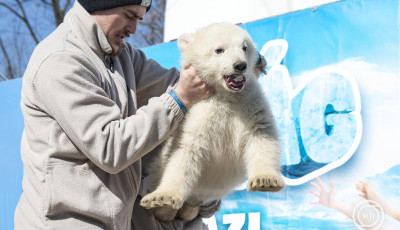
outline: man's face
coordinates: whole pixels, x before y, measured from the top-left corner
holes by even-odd
[[[121,52],[123,39],[127,37],[131,34],[135,33],[138,20],[142,20],[146,12],[146,8],[142,6],[138,5],[130,5],[99,11],[94,12],[91,14],[99,24],[112,48],[112,52],[109,56],[116,56]]]

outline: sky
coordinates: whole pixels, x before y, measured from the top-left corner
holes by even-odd
[[[20,20],[12,13],[4,7],[0,5],[0,13],[1,17],[0,24],[0,36],[11,59],[18,72],[16,74],[17,77],[22,77],[27,63],[36,45],[24,23]],[[50,5],[44,5],[40,0],[25,0],[27,1],[22,1],[26,14],[35,33],[40,41],[47,37],[56,27],[52,9]],[[145,26],[139,25],[136,33],[125,40],[133,45],[140,48],[148,46],[148,43],[142,39],[142,34],[146,34],[148,30]],[[148,13],[149,14],[155,13],[159,15],[163,11],[158,8],[159,4],[162,0],[153,0],[152,7]],[[2,51],[0,49],[0,72],[6,75],[5,65],[7,64]],[[5,0],[1,2],[7,3],[15,10],[20,11],[14,0]],[[60,5],[64,5],[67,0],[60,0]],[[72,7],[75,1],[72,0],[68,8]],[[162,25],[164,20],[163,16],[159,16]],[[143,22],[147,22],[149,16],[144,18]],[[157,42],[163,42],[161,40]]]

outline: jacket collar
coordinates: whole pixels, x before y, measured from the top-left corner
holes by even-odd
[[[73,33],[89,46],[92,51],[102,60],[104,60],[107,54],[111,53],[112,48],[100,26],[92,16],[76,1],[74,5],[64,18],[64,22],[69,26]]]

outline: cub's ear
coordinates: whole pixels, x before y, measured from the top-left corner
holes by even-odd
[[[186,50],[186,49],[191,41],[193,40],[193,34],[184,34],[180,36],[179,37],[177,42],[178,44],[178,48],[182,51]]]

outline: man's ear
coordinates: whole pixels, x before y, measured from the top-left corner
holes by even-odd
[[[193,34],[184,34],[180,36],[179,37],[177,41],[178,45],[178,48],[182,51],[186,50],[186,49],[191,41],[193,40]]]

